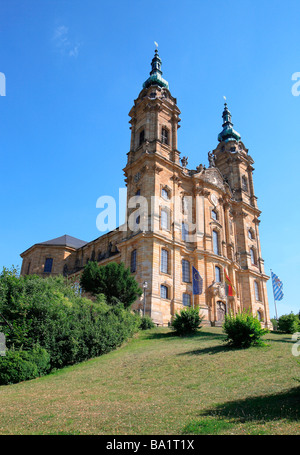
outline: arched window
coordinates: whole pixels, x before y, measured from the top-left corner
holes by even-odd
[[[220,254],[219,243],[219,235],[218,231],[213,230],[213,252],[218,255]]]
[[[221,268],[219,266],[215,266],[215,282],[221,282]]]
[[[161,229],[168,230],[169,228],[169,214],[167,210],[163,209],[161,211]]]
[[[53,258],[46,258],[44,266],[44,273],[51,273],[53,264]]]
[[[164,144],[168,145],[169,141],[168,134],[168,130],[166,128],[162,128],[161,141]]]
[[[257,301],[261,301],[260,292],[259,285],[257,281],[254,281],[254,283],[255,297]]]
[[[190,264],[188,260],[183,259],[182,262],[182,281],[185,282],[190,282]]]
[[[257,319],[260,321],[262,321],[262,313],[259,309],[257,312]]]
[[[191,305],[191,295],[187,293],[183,293],[183,305],[186,306],[190,307]]]
[[[137,250],[133,250],[131,254],[131,265],[130,267],[131,273],[135,273],[136,271],[136,262]]]
[[[168,273],[169,271],[169,254],[168,250],[162,249],[161,252],[161,272],[164,273]]]
[[[161,195],[164,199],[168,200],[170,197],[168,189],[164,187],[163,189],[162,187],[161,194]]]
[[[164,285],[161,285],[160,290],[160,294],[161,298],[166,299],[168,299],[168,287]]]
[[[248,236],[250,240],[252,240],[256,237],[254,237],[254,232],[252,228],[251,227],[248,231]]]
[[[247,192],[248,190],[248,182],[246,176],[243,175],[242,178],[242,190]]]

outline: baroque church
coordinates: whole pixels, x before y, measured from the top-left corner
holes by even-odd
[[[22,260],[21,274],[63,275],[79,282],[80,273],[89,261],[97,261],[101,266],[113,261],[126,265],[144,290],[144,295],[133,305],[133,309],[145,311],[157,325],[168,325],[177,311],[185,307],[194,305],[204,317],[203,325],[222,325],[226,311],[238,312],[244,310],[249,310],[260,319],[263,326],[271,328],[266,283],[269,277],[265,274],[259,235],[260,212],[254,190],[253,180],[254,162],[238,133],[234,130],[230,112],[226,103],[224,107],[222,130],[218,136],[218,146],[208,154],[209,167],[201,164],[195,169],[188,169],[188,157],[181,157],[177,147],[177,134],[181,115],[176,100],[170,93],[168,82],[162,78],[161,61],[156,48],[151,64],[152,69],[129,113],[131,134],[130,148],[124,173],[127,190],[126,224],[89,242],[66,235],[47,241],[35,244],[21,254]],[[193,267],[198,271],[202,279],[201,293],[193,296],[192,275]],[[226,297],[225,284],[226,274],[235,288],[234,295]],[[127,223],[134,216],[134,227],[129,228]],[[143,203],[131,204],[140,198]]]

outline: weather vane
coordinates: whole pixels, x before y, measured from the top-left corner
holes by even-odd
[[[156,47],[157,50],[158,48],[158,44],[155,40],[154,43]]]
[[[226,102],[226,96],[223,96],[223,97]]]

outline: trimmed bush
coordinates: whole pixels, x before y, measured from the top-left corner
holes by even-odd
[[[180,313],[176,313],[174,318],[171,324],[172,329],[178,334],[176,335],[183,336],[194,333],[196,330],[201,328],[200,325],[204,317],[199,315],[199,308],[187,308],[180,310]]]
[[[142,317],[141,316],[141,320],[139,328],[142,330],[146,330],[151,329],[155,327],[155,325],[152,319],[147,315]]]
[[[268,329],[263,329],[259,320],[250,313],[248,312],[242,312],[244,313],[239,313],[235,316],[231,315],[225,316],[225,321],[223,325],[223,329],[227,336],[226,341],[228,345],[239,348],[247,348],[251,346],[260,346],[265,345],[261,339],[264,334],[268,333]]]
[[[0,385],[4,385],[16,383],[27,380],[36,378],[45,374],[50,370],[50,357],[46,350],[38,346],[31,351],[7,351],[5,356],[0,357]]]
[[[300,323],[298,315],[296,315],[292,313],[289,314],[280,316],[278,320],[277,330],[286,333],[291,334],[300,331]]]

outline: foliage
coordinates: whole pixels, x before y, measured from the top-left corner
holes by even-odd
[[[141,320],[139,328],[142,330],[144,330],[151,329],[155,327],[155,325],[152,319],[147,315],[146,315],[142,317],[141,316]]]
[[[19,382],[35,378],[46,374],[50,369],[50,356],[46,350],[37,345],[30,351],[17,351],[11,350],[6,352],[6,355],[0,358],[0,385],[5,385]]]
[[[43,278],[36,276],[17,277],[14,273],[4,270],[0,276],[0,312],[11,325],[12,329],[6,325],[2,326],[1,331],[5,334],[7,348],[16,352],[31,351],[37,343],[50,354],[50,368],[60,368],[66,365],[70,365],[107,352],[119,346],[139,329],[140,318],[126,310],[120,302],[114,300],[114,306],[107,305],[103,295],[98,297],[96,302],[78,296],[72,286],[67,284],[63,277],[53,277]],[[21,354],[8,354],[15,357]]]
[[[182,310],[181,308],[180,313],[176,313],[174,318],[171,324],[172,329],[176,332],[177,335],[184,336],[195,332],[198,328],[202,328],[200,325],[204,317],[199,315],[199,308],[187,308]]]
[[[300,323],[298,315],[296,315],[292,313],[289,314],[280,316],[278,320],[278,327],[277,329],[278,331],[290,334],[300,331]]]
[[[91,260],[85,267],[81,277],[80,283],[83,289],[93,295],[104,294],[107,300],[107,303],[112,305],[116,303],[116,299],[124,304],[125,309],[126,308],[130,307],[141,294],[142,296],[142,290],[135,279],[131,274],[129,268],[125,268],[123,263],[118,264],[114,262],[108,264],[104,266],[99,266],[97,262]]]
[[[223,329],[227,336],[225,341],[230,345],[234,347],[241,348],[247,348],[251,346],[260,346],[265,345],[261,339],[264,334],[268,333],[268,330],[261,327],[260,321],[249,312],[244,311],[235,315],[231,315],[225,316],[225,321],[223,325]]]
[[[278,320],[275,318],[271,318],[271,320],[270,320],[273,326],[273,330],[276,331],[277,331],[278,327]]]

